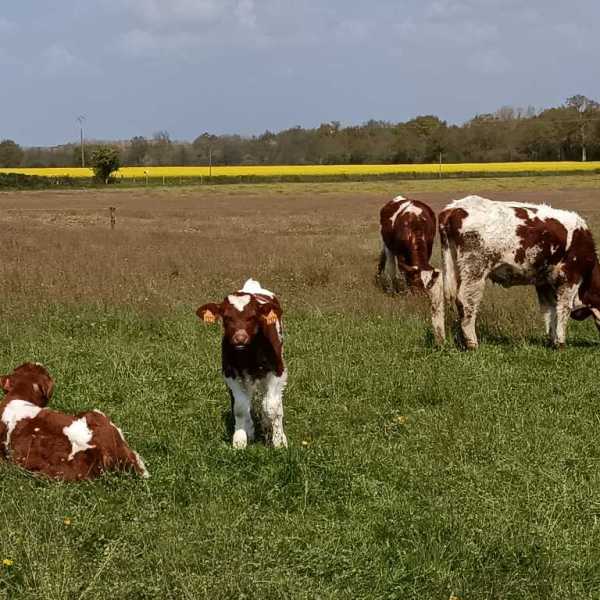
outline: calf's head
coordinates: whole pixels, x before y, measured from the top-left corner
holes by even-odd
[[[20,399],[28,401],[41,407],[45,407],[51,398],[54,387],[54,381],[44,366],[38,363],[27,362],[14,369],[10,374],[6,375],[0,376],[0,384],[4,392],[19,396]]]
[[[230,345],[239,350],[243,350],[249,347],[257,334],[261,331],[266,332],[266,328],[276,323],[278,318],[275,306],[271,301],[259,302],[252,294],[236,293],[226,297],[221,304],[211,303],[206,304],[197,309],[196,313],[200,320],[206,323],[215,323],[218,319],[222,319],[224,331],[224,337]]]

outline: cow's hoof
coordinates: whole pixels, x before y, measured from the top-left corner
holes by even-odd
[[[238,449],[245,449],[247,445],[247,433],[243,430],[238,430],[234,432],[233,441],[233,448]]]
[[[284,433],[280,433],[282,434],[273,437],[273,439],[272,444],[273,448],[287,448],[288,445],[286,436]]]

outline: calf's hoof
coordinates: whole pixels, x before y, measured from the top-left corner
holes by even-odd
[[[233,448],[238,449],[245,449],[247,445],[247,433],[243,430],[236,430],[233,436]]]

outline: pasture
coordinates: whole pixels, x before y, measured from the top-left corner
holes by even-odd
[[[581,212],[600,241],[600,180],[572,178],[359,184],[281,185],[129,190],[0,193],[2,304],[0,351],[2,373],[28,359],[44,362],[58,381],[52,405],[64,412],[98,408],[111,415],[146,461],[152,479],[112,476],[79,485],[53,483],[0,464],[0,600],[120,599],[341,598],[505,599],[594,598],[600,597],[600,411],[598,401],[600,340],[592,322],[570,323],[565,352],[547,349],[533,289],[488,287],[478,323],[481,349],[463,353],[450,339],[442,349],[434,348],[425,300],[383,294],[373,283],[379,249],[378,210],[398,192],[428,202],[437,212],[449,199],[473,192],[503,200],[542,202]],[[220,373],[220,328],[200,325],[194,309],[237,289],[249,275],[276,292],[283,305],[289,382],[284,398],[285,426],[290,448],[276,451],[257,444],[236,452],[230,446],[229,401]],[[108,206],[116,206],[117,228],[109,230]]]

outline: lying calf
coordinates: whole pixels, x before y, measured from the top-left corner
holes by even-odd
[[[210,303],[199,307],[196,313],[204,323],[213,323],[220,317],[223,321],[224,333],[222,341],[222,371],[231,396],[235,427],[232,446],[245,449],[248,441],[254,440],[254,428],[251,413],[252,400],[256,390],[263,387],[262,416],[263,432],[267,440],[275,447],[287,446],[287,441],[283,428],[283,413],[282,396],[287,380],[287,372],[283,361],[281,310],[280,305],[273,293],[262,288],[257,281],[249,279],[241,290],[227,296],[221,304]]]
[[[53,392],[54,382],[46,369],[38,363],[24,363],[8,375],[0,376],[0,384],[6,395],[0,404],[0,456],[4,456],[22,468],[54,478],[70,481],[94,478],[109,470],[133,470],[144,478],[149,476],[141,457],[129,448],[120,430],[99,410],[71,416],[46,408]]]

